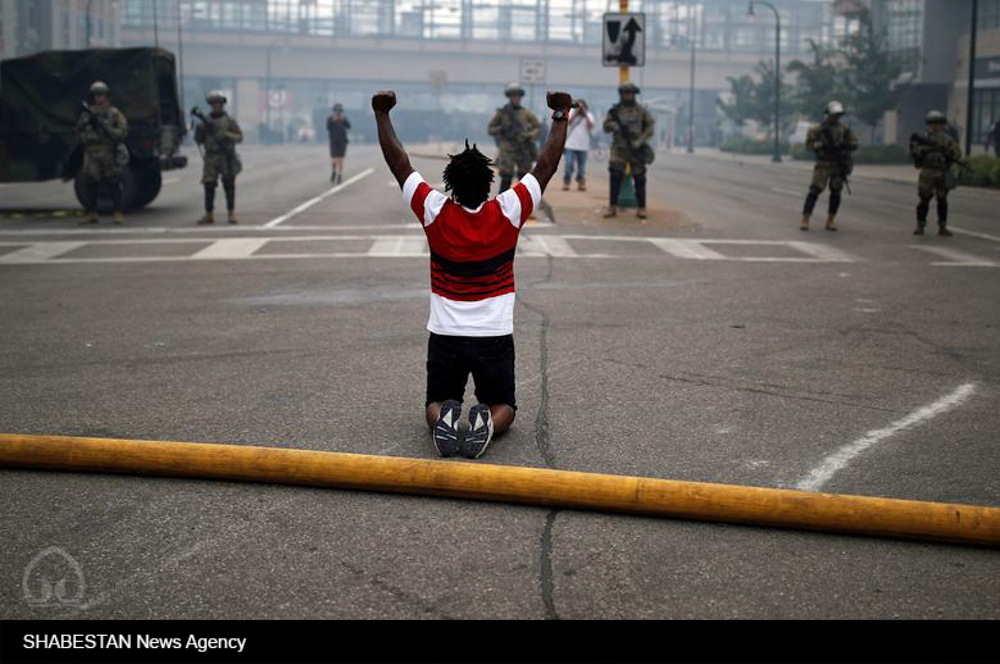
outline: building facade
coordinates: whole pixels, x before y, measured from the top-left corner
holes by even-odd
[[[601,66],[603,15],[609,6],[606,0],[250,0],[121,0],[122,45],[158,44],[175,52],[183,50],[185,98],[199,101],[209,89],[227,90],[233,111],[252,139],[258,135],[288,138],[305,126],[316,132],[334,100],[344,104],[349,114],[369,116],[368,101],[374,86],[395,88],[406,101],[399,112],[414,114],[400,131],[413,130],[426,138],[449,118],[448,134],[477,128],[469,137],[488,140],[482,118],[503,103],[502,88],[508,81],[519,80],[529,89],[527,102],[542,112],[545,88],[558,86],[587,99],[595,109],[607,108],[617,99],[618,68]],[[729,87],[727,77],[747,73],[762,59],[773,58],[775,30],[774,14],[758,9],[755,16],[748,15],[748,0],[632,0],[631,7],[646,14],[646,67],[631,70],[631,78],[643,89],[643,99],[660,114],[660,127],[673,134],[674,119],[686,117],[690,105],[689,68],[692,41],[696,48],[697,67],[695,105],[697,143],[713,143],[717,129],[715,99]],[[781,49],[786,62],[806,54],[808,39],[830,44],[844,28],[829,3],[806,0],[773,0],[782,18]],[[372,138],[374,127],[356,124],[362,138]],[[682,137],[665,135],[661,139],[683,141]]]
[[[114,47],[120,45],[120,0],[53,0],[42,2],[35,0],[0,0],[0,57],[5,58],[25,56],[44,50]]]

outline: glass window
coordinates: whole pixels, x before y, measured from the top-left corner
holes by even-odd
[[[972,143],[981,144],[985,143],[986,135],[991,131],[994,124],[1000,120],[1000,89],[986,89],[975,91],[973,101],[973,128]]]

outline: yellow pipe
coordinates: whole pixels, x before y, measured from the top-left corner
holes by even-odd
[[[7,434],[0,434],[0,467],[123,473],[263,482],[405,493],[702,520],[969,544],[1000,547],[1000,508],[833,494],[496,465],[249,446]]]

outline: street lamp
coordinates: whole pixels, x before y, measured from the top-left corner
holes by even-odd
[[[689,117],[688,140],[687,153],[694,153],[694,136],[695,122],[694,118],[695,102],[696,45],[696,39],[683,37],[678,35],[673,38],[674,43],[682,43],[685,41],[689,42],[691,51],[690,56],[690,96],[688,112]]]
[[[759,0],[750,0],[748,11],[748,16],[755,16],[754,9],[756,4],[764,5],[769,8],[774,12],[776,20],[776,35],[775,39],[776,45],[775,86],[775,126],[774,131],[775,135],[774,144],[773,163],[781,163],[780,142],[780,90],[781,86],[780,67],[780,46],[781,30],[780,15],[776,7],[772,3]]]
[[[975,123],[974,109],[975,89],[975,70],[977,43],[977,32],[978,0],[973,0],[972,7],[970,34],[969,73],[967,96],[966,139],[965,143],[966,155],[971,154],[973,132]],[[996,140],[1000,140],[999,136]]]

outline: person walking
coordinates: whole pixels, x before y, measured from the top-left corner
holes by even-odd
[[[327,120],[327,129],[329,137],[330,154],[332,162],[332,171],[330,180],[336,184],[342,183],[344,163],[348,142],[348,131],[351,127],[350,122],[344,112],[343,104],[337,103],[332,108],[333,113]]]

